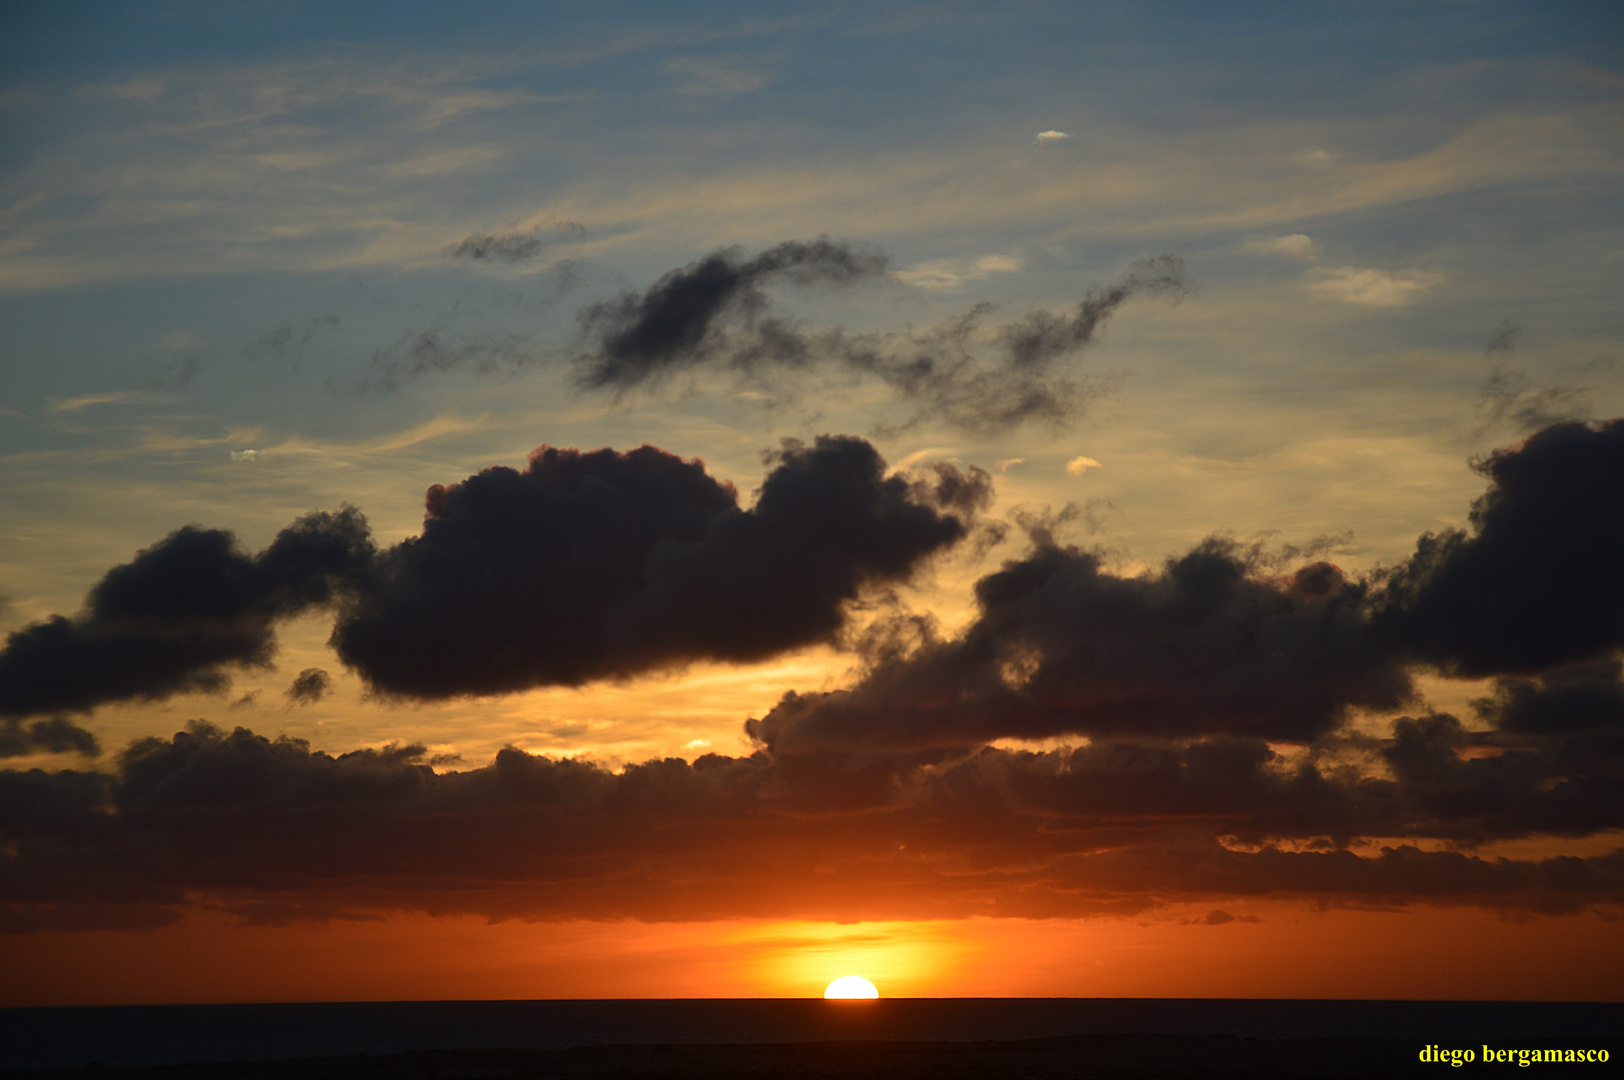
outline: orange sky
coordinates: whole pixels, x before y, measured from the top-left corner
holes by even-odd
[[[1175,908],[1145,921],[988,919],[842,924],[732,920],[712,923],[488,922],[474,917],[395,916],[385,920],[246,929],[221,916],[195,916],[174,927],[144,933],[50,931],[9,940],[0,1007],[26,1005],[606,997],[815,997],[840,974],[863,974],[886,996],[983,996],[1385,998],[1476,1000],[1624,1000],[1624,922],[1587,915],[1507,920],[1485,911],[1426,908],[1400,913],[1275,902],[1227,906],[1233,921],[1209,920],[1213,907]]]

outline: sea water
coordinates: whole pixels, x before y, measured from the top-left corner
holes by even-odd
[[[567,1000],[265,1004],[0,1009],[0,1070],[13,1071],[170,1064],[352,1057],[442,1049],[557,1048],[619,1044],[735,1043],[883,1040],[970,1042],[1106,1034],[1230,1035],[1257,1038],[1412,1038],[1417,1044],[1539,1037],[1615,1036],[1624,1029],[1624,1004],[1480,1002],[1178,999],[988,999],[950,998],[842,1002],[799,999]]]

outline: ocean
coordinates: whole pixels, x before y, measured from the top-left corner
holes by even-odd
[[[988,999],[952,998],[836,1002],[812,999],[553,1000],[202,1005],[0,1009],[0,1071],[25,1071],[221,1062],[259,1062],[404,1054],[417,1051],[673,1044],[797,1043],[857,1040],[969,1043],[1122,1034],[1229,1036],[1259,1039],[1408,1039],[1420,1045],[1537,1038],[1616,1037],[1624,1030],[1624,1005],[1587,1003],[1173,999]]]

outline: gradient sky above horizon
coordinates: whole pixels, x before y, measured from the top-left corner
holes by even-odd
[[[1615,718],[1558,728],[1595,769],[1509,721],[1510,698],[1578,685],[1612,703],[1620,641],[1522,667],[1470,663],[1408,644],[1325,677],[1338,706],[1319,721],[1042,725],[886,733],[933,649],[975,637],[977,579],[1042,555],[1044,536],[1093,555],[1112,586],[1174,581],[1166,567],[1213,536],[1263,595],[1298,605],[1290,574],[1325,559],[1355,584],[1410,560],[1421,534],[1462,528],[1492,480],[1471,464],[1560,423],[1624,416],[1624,16],[1615,5],[1529,3],[844,5],[173,3],[9,6],[0,27],[0,631],[76,616],[101,577],[186,525],[230,531],[255,554],[304,513],[358,507],[380,549],[424,533],[425,492],[549,447],[630,451],[647,444],[702,465],[750,507],[767,478],[823,464],[820,435],[853,436],[914,482],[910,505],[966,524],[833,605],[841,625],[766,651],[725,643],[637,666],[624,660],[509,692],[408,694],[359,643],[337,654],[333,610],[319,604],[278,614],[272,664],[214,664],[226,685],[8,713],[0,902],[28,972],[0,1004],[99,1002],[164,941],[178,999],[251,999],[253,989],[204,977],[220,942],[412,941],[445,927],[424,963],[467,996],[574,996],[690,994],[816,993],[841,970],[827,937],[917,922],[919,959],[878,958],[912,994],[955,995],[962,957],[1007,956],[996,993],[1406,996],[1405,954],[1427,941],[1428,997],[1510,993],[1555,950],[1573,956],[1570,984],[1543,973],[1531,996],[1619,998],[1624,827]],[[267,753],[292,775],[327,776],[329,754],[400,792],[404,774],[445,780],[356,827],[386,854],[348,878],[314,831],[326,812],[303,780],[255,795],[195,837],[220,863],[192,866],[156,837],[193,830],[197,805],[132,780],[162,756],[152,745],[202,718],[211,760]],[[638,302],[718,249],[752,285],[716,310],[708,343],[647,380],[593,381]],[[1065,399],[1051,412],[993,418],[1000,348],[1121,283],[1090,335],[1057,351],[1034,385]],[[1418,744],[1447,747],[1450,766],[1539,758],[1452,801],[1438,773],[1399,817],[1371,810]],[[478,801],[542,759],[577,761],[545,812]],[[278,974],[278,997],[383,996],[398,974],[365,986],[314,959]],[[1263,941],[1304,941],[1334,932],[1341,958],[1282,973]],[[1019,806],[1023,769],[1053,786],[1090,772],[1094,794]],[[102,857],[75,846],[67,804],[120,834]],[[1491,917],[1512,966],[1487,982],[1473,951]],[[906,382],[907,359],[973,359],[926,391]],[[996,670],[1017,696],[1047,656],[1036,646]],[[874,716],[824,716],[803,703],[844,688]],[[1113,973],[1054,971],[1057,949],[1109,955]],[[1367,939],[1390,951],[1379,982],[1353,968]],[[986,474],[979,505],[926,484]],[[514,948],[536,952],[533,968],[479,978]],[[1159,256],[1182,260],[1179,287],[1147,282]],[[58,716],[90,754],[27,725]],[[1542,885],[1565,857],[1591,884]],[[308,744],[228,743],[233,727]],[[1132,797],[1176,773],[1162,807]],[[567,969],[579,992],[557,994],[547,965]],[[1337,790],[1307,802],[1303,768]],[[528,830],[504,865],[500,830]],[[774,353],[779,328],[812,354]],[[1316,688],[1281,690],[1282,715]],[[637,766],[682,758],[681,775]]]

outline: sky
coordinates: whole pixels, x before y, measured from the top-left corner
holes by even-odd
[[[0,1005],[443,998],[816,996],[837,975],[864,974],[887,996],[1127,996],[1624,1000],[1624,103],[1624,17],[1614,4],[1475,2],[1300,4],[401,4],[163,1],[6,6],[0,20],[0,926],[10,969]]]

